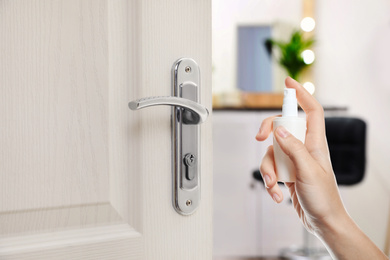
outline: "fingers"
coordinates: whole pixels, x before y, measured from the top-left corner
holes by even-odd
[[[312,157],[309,153],[305,146],[301,141],[296,138],[283,127],[279,125],[276,129],[274,134],[275,138],[283,152],[291,159],[295,166],[297,170],[297,177],[307,178],[310,176],[298,176],[298,174],[303,175],[301,174],[306,174],[311,172],[316,168],[316,164]]]
[[[282,115],[276,115],[278,116],[273,116],[269,117],[264,120],[263,121],[256,136],[256,140],[261,141],[263,141],[267,139],[270,134],[273,130],[273,121],[275,117],[279,117]]]
[[[288,88],[292,88],[296,89],[297,99],[303,110],[305,111],[307,119],[307,128],[306,143],[313,144],[308,147],[309,151],[313,148],[317,148],[320,146],[322,148],[326,147],[324,143],[325,139],[325,133],[324,112],[322,107],[319,103],[305,88],[292,78],[286,77],[285,83]]]
[[[261,163],[260,169],[260,173],[261,173],[267,190],[270,195],[275,202],[278,203],[282,202],[283,198],[283,194],[277,182],[277,179],[275,171],[274,162],[274,157],[273,146],[270,146],[267,151]]]

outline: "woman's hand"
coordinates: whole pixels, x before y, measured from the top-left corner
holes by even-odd
[[[349,216],[342,203],[338,190],[330,159],[325,133],[324,114],[322,107],[300,84],[291,78],[286,78],[286,87],[296,89],[298,102],[306,113],[307,125],[306,139],[304,144],[293,136],[284,127],[278,127],[275,131],[274,135],[283,152],[289,156],[296,169],[296,183],[285,183],[289,190],[294,207],[306,229],[321,239],[334,259],[360,259],[388,259],[378,247],[364,234]],[[277,182],[273,150],[271,145],[263,158],[260,169],[268,192],[278,204],[283,200],[282,193]],[[264,120],[256,137],[259,142],[267,139],[272,130],[273,116]]]
[[[291,78],[287,78],[285,82],[287,87],[296,89],[297,99],[303,110],[305,111],[307,119],[307,127],[306,140],[304,144],[293,136],[284,127],[278,127],[275,131],[274,135],[281,148],[290,158],[296,168],[296,183],[285,183],[289,190],[294,207],[305,227],[314,234],[318,226],[324,222],[331,222],[334,217],[338,218],[342,215],[346,213],[339,194],[331,163],[325,134],[324,115],[322,106],[297,82]],[[261,163],[260,170],[266,185],[266,188],[274,200],[279,204],[283,199],[283,195],[277,182],[277,176],[275,172],[275,164],[274,159],[273,146],[270,146]],[[275,117],[270,117],[263,121],[256,138],[259,141],[264,141],[272,131],[272,122]]]

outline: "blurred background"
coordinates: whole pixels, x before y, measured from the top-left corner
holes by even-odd
[[[390,123],[390,82],[388,78],[390,70],[390,0],[363,1],[305,0],[213,0],[213,71],[214,199],[214,259],[278,259],[282,256],[292,259],[327,259],[322,245],[315,237],[307,235],[300,223],[289,200],[288,191],[284,189],[285,201],[277,206],[268,195],[261,181],[255,180],[254,175],[267,148],[272,142],[271,137],[264,143],[255,142],[255,136],[263,119],[271,115],[280,114],[283,96],[284,80],[287,75],[295,76],[316,98],[325,108],[325,117],[359,118],[366,123],[365,158],[364,176],[361,181],[339,186],[342,198],[350,215],[379,248],[389,255],[390,241]],[[296,255],[309,255],[304,258],[294,258]]]

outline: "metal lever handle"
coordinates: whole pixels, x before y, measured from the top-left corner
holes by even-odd
[[[168,105],[173,107],[171,114],[171,120],[172,146],[166,149],[172,148],[172,172],[173,182],[172,203],[175,210],[180,214],[185,215],[189,215],[195,212],[199,205],[201,197],[200,180],[201,172],[200,123],[202,123],[207,119],[209,112],[204,106],[200,104],[200,70],[198,65],[194,60],[187,58],[181,58],[174,63],[172,69],[172,96],[160,96],[140,99],[129,102],[128,106],[132,110],[137,110],[151,106],[162,105]]]
[[[183,123],[190,124],[199,124],[204,122],[207,118],[209,114],[208,109],[198,103],[188,99],[178,97],[168,96],[157,96],[153,97],[144,98],[132,101],[128,105],[131,110],[137,110],[151,106],[163,105],[176,106],[184,108],[185,110],[189,110],[190,113],[183,113]]]

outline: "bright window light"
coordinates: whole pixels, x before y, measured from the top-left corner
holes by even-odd
[[[313,83],[309,82],[305,82],[303,85],[304,89],[305,88],[312,96],[315,91],[315,87]]]
[[[310,31],[314,30],[315,26],[315,20],[313,18],[309,17],[304,17],[306,18],[302,19],[301,23],[300,26],[301,24],[301,29],[306,32],[310,32]]]
[[[313,51],[311,50],[307,50],[303,51],[301,55],[302,55],[303,60],[305,64],[311,64],[313,63],[315,59],[315,55]]]

